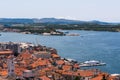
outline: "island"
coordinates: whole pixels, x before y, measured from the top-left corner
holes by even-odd
[[[112,23],[108,22],[94,21],[87,21],[71,20],[61,19],[51,18],[35,19],[19,19],[3,18],[5,19],[0,19],[0,31],[5,32],[17,32],[27,34],[32,34],[39,35],[37,34],[44,35],[52,35],[65,36],[66,34],[60,31],[57,31],[58,29],[63,30],[80,30],[95,31],[105,31],[116,32],[120,32],[120,23]]]

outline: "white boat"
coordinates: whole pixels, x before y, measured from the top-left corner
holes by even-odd
[[[68,33],[70,34],[66,34],[66,36],[79,36],[79,34],[75,33]]]
[[[90,61],[86,61],[82,63],[81,62],[79,66],[81,67],[85,67],[96,66],[102,66],[107,64],[99,61],[93,60],[88,60]]]
[[[48,33],[43,33],[44,36],[50,36],[52,34]]]

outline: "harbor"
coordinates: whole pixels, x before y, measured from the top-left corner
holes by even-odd
[[[120,44],[117,43],[120,43],[120,33],[109,32],[105,32],[87,31],[81,31],[69,30],[66,32],[74,33],[78,33],[81,35],[79,36],[75,36],[74,38],[69,36],[44,36],[29,34],[10,33],[2,33],[1,32],[2,36],[0,36],[0,42],[7,42],[11,41],[18,42],[29,42],[34,44],[35,45],[39,43],[40,44],[55,48],[56,48],[60,56],[64,58],[68,58],[77,60],[79,62],[84,62],[90,60],[99,60],[106,63],[106,65],[104,66],[94,66],[89,68],[96,68],[106,72],[108,72],[112,74],[115,73],[120,73],[120,71],[118,70],[120,66],[119,67],[119,62],[117,65],[116,63],[120,60],[119,55],[120,57],[119,53],[120,47],[119,49]],[[80,37],[83,36],[85,37]],[[106,38],[103,38],[104,37]],[[66,45],[68,46],[65,46]]]
[[[0,80],[120,80],[120,22],[120,10],[119,12],[120,4],[120,0],[114,1],[116,0],[108,0],[110,1],[104,0],[67,0],[0,0],[0,13],[1,11],[0,18]]]
[[[109,80],[114,79],[120,79],[120,74],[110,74],[106,72],[102,71],[98,69],[81,69],[81,67],[86,66],[96,66],[105,64],[98,61],[93,60],[89,61],[85,61],[83,64],[79,64],[76,60],[68,58],[61,58],[61,56],[60,56],[55,48],[44,46],[40,44],[36,45],[33,44],[28,42],[26,43],[20,42],[22,43],[14,42],[1,42],[0,45],[0,79],[5,80],[42,80],[73,80],[77,78],[79,79],[77,80],[93,80],[99,77],[100,77],[103,79],[104,77],[102,76],[108,76],[104,78],[106,78]],[[18,53],[18,55],[14,55],[17,53]],[[80,66],[81,65],[83,66]]]

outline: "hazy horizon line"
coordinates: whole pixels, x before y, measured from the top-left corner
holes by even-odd
[[[87,22],[92,21],[98,21],[102,22],[115,23],[120,23],[120,20],[119,22],[117,21],[110,21],[97,19],[84,20],[76,19],[68,18],[64,18],[60,17],[62,18],[56,17],[43,17],[39,18],[35,17],[0,17],[0,19],[38,19],[49,18],[62,19],[69,20],[82,21],[87,21],[85,22],[89,21]]]

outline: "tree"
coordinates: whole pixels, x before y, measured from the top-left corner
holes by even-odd
[[[77,75],[74,80],[80,80],[80,79]]]
[[[107,80],[105,75],[104,74],[102,80]]]

